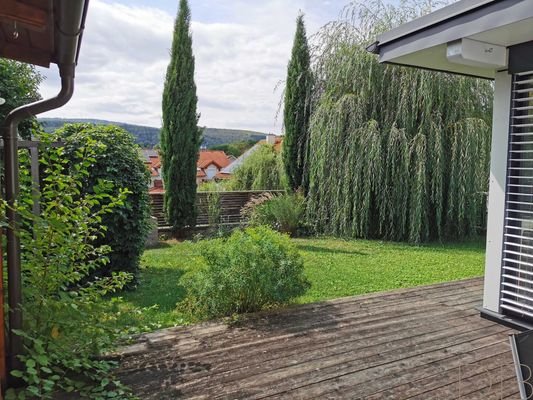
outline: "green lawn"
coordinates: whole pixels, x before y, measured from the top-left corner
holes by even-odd
[[[377,241],[320,238],[318,239],[293,239],[304,258],[306,273],[313,286],[308,292],[297,300],[298,303],[306,303],[339,297],[454,280],[482,275],[484,262],[484,241],[480,239],[464,243],[436,244],[417,246]],[[193,273],[201,261],[197,252],[198,245],[191,242],[176,243],[169,242],[156,249],[147,250],[143,257],[139,288],[135,291],[121,294],[125,303],[120,307],[123,313],[121,323],[144,330],[189,323],[189,318],[175,311],[175,305],[185,297],[185,290],[180,284],[180,278],[186,273]],[[130,305],[141,307],[143,312],[132,312]]]

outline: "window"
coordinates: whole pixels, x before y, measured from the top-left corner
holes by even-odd
[[[516,315],[526,319],[533,320],[533,71],[518,73],[513,76],[512,96],[508,160],[507,183],[502,271],[502,281],[500,307],[507,314]]]

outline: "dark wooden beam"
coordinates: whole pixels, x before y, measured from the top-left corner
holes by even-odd
[[[6,387],[7,379],[6,350],[5,325],[4,319],[3,315],[0,319],[0,400],[1,400]],[[0,229],[0,306],[3,311],[4,307],[4,301],[5,297],[4,290],[3,267],[3,251],[1,243],[2,243],[3,229]]]
[[[2,0],[2,5],[0,8],[0,19],[8,20],[22,24],[29,28],[32,28],[38,30],[44,30],[47,25],[48,17],[47,12],[37,7],[14,0]]]
[[[48,68],[50,65],[51,58],[51,54],[45,51],[40,50],[33,48],[22,46],[16,45],[11,43],[7,43],[2,47],[0,42],[0,57],[10,58],[14,60],[28,63],[37,65]]]
[[[37,140],[18,140],[17,143],[19,149],[31,149],[38,148],[41,142]],[[56,148],[65,146],[65,142],[59,141],[57,142],[53,142],[49,144],[48,143],[48,147]],[[0,140],[0,149],[3,149],[4,147],[3,141]]]

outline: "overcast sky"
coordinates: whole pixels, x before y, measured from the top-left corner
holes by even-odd
[[[300,9],[304,12],[309,36],[313,34],[323,25],[337,17],[348,0],[189,0],[192,13],[193,48],[196,59],[196,79],[199,101],[198,110],[201,114],[200,125],[219,128],[238,128],[277,133],[281,132],[281,122],[276,120],[276,113],[283,88],[274,91],[279,81],[284,80],[295,28],[295,20]],[[171,43],[173,23],[177,9],[178,0],[91,0],[84,35],[76,78],[76,89],[72,100],[63,108],[41,115],[45,117],[94,118],[159,127],[161,123],[161,97]],[[45,98],[58,92],[59,81],[56,67],[39,70],[47,77],[41,87],[41,93]]]

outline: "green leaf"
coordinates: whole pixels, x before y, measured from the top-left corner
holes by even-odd
[[[17,395],[14,389],[13,388],[9,388],[5,393],[5,400],[15,400],[17,399]]]
[[[36,396],[39,396],[41,394],[39,388],[36,386],[31,385],[26,388],[27,391]]]
[[[35,360],[41,365],[46,366],[49,364],[49,360],[47,356],[42,354],[40,354],[35,356]]]
[[[9,373],[14,377],[19,378],[21,378],[23,376],[23,372],[18,370],[14,370]]]

